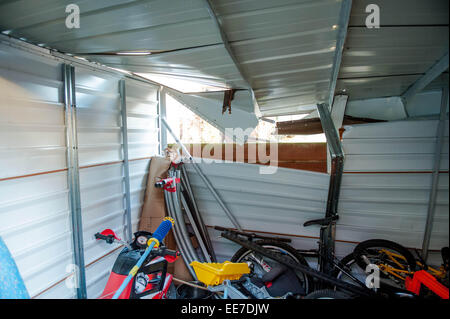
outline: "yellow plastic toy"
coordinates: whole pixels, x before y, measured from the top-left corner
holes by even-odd
[[[223,263],[201,263],[197,261],[193,261],[190,265],[193,267],[199,281],[203,283],[207,286],[212,286],[221,284],[225,280],[236,280],[240,279],[242,275],[250,273],[250,270],[247,263],[234,263],[227,261]]]

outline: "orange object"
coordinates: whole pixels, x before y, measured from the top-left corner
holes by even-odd
[[[407,290],[419,295],[422,283],[424,285],[436,294],[443,299],[449,299],[449,289],[436,280],[437,279],[426,271],[425,270],[421,270],[414,273],[413,278],[407,277],[405,281],[405,285]]]

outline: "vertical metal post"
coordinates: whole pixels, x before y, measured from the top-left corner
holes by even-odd
[[[336,95],[336,96],[333,101],[333,105],[331,109],[331,118],[338,135],[339,137],[339,129],[342,125],[346,107],[347,103],[348,97],[347,95]],[[331,164],[332,166],[330,152],[331,151],[327,150],[327,173],[331,175]]]
[[[332,119],[328,106],[325,104],[318,104],[317,106],[320,119],[326,138],[331,158],[331,167],[329,187],[325,218],[320,231],[320,246],[319,263],[321,271],[330,274],[333,269],[333,263],[335,244],[335,222],[338,218],[338,204],[340,192],[340,188],[343,171],[344,155],[341,142],[339,136]]]
[[[64,93],[66,134],[68,179],[69,195],[71,213],[72,235],[74,255],[74,260],[77,267],[76,279],[77,281],[77,297],[80,299],[87,299],[84,253],[81,204],[80,193],[78,154],[77,129],[75,89],[75,70],[73,66],[63,64],[63,71]]]
[[[439,122],[437,130],[437,134],[435,147],[434,162],[432,177],[432,182],[429,199],[428,206],[426,223],[423,241],[422,250],[422,258],[426,261],[428,256],[428,252],[431,236],[432,229],[435,210],[438,187],[440,165],[441,159],[441,154],[443,143],[445,130],[446,120],[446,116],[449,98],[449,89],[447,85],[442,92],[440,114]]]
[[[132,237],[132,230],[131,207],[130,191],[129,170],[128,140],[127,116],[126,99],[126,95],[125,80],[123,79],[119,81],[119,87],[121,110],[122,132],[122,142],[123,164],[123,179],[125,194],[125,203],[126,224],[127,241],[131,243]]]
[[[159,103],[158,104],[158,118],[159,134],[160,150],[160,154],[164,156],[164,151],[167,146],[167,132],[166,127],[162,125],[162,118],[166,118],[166,94],[163,88],[161,87],[158,91],[158,99]]]

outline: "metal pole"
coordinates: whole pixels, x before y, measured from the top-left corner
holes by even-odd
[[[178,231],[178,226],[177,223],[173,229],[173,231],[176,243],[179,248],[182,252],[182,259],[183,259],[188,270],[194,279],[197,280],[196,275],[194,271],[190,265],[190,263],[194,260],[192,256],[190,256],[185,244]],[[173,207],[170,194],[168,192],[164,192],[164,197],[169,216],[170,217],[174,218],[175,216],[173,212]]]
[[[337,131],[334,124],[328,107],[324,104],[318,104],[317,106],[320,119],[326,138],[331,158],[331,167],[329,187],[325,217],[326,223],[321,227],[320,234],[320,246],[319,263],[321,271],[330,274],[333,269],[333,263],[335,244],[335,222],[338,218],[338,212],[337,212],[341,181],[342,179],[344,155],[341,142]]]
[[[194,162],[192,157],[187,149],[181,141],[177,137],[172,130],[164,118],[161,118],[162,122],[172,136],[176,141],[178,145],[182,148],[183,152],[187,155],[198,175],[200,176],[207,187],[211,192],[213,196],[230,220],[236,229],[243,231],[237,220],[231,212],[227,207],[211,183],[201,170],[199,166]]]
[[[166,117],[166,94],[163,88],[158,89],[158,102],[159,100],[158,107],[158,118],[159,134],[160,150],[160,154],[164,156],[164,151],[167,146],[167,133],[165,128],[163,128],[162,123],[162,119]]]
[[[84,258],[84,249],[81,206],[79,176],[78,152],[77,131],[76,109],[75,88],[75,68],[64,63],[63,68],[64,93],[65,113],[67,155],[68,181],[69,195],[71,214],[72,237],[74,256],[74,261],[77,267],[76,273],[77,287],[77,297],[80,299],[87,299],[85,267]]]
[[[422,76],[415,82],[400,96],[406,111],[406,108],[409,102],[412,101],[416,94],[420,92],[429,84],[436,78],[448,69],[449,65],[449,54],[448,52],[442,57],[426,71],[424,75]]]
[[[174,211],[173,212],[175,215],[175,220],[177,223],[178,229],[180,232],[181,237],[185,240],[186,247],[189,253],[194,259],[194,260],[198,260],[197,254],[191,242],[189,233],[186,226],[185,221],[181,207],[181,201],[179,195],[179,187],[177,187],[175,192],[170,194]],[[176,177],[176,171],[175,173],[173,177]]]
[[[200,229],[202,233],[213,263],[217,261],[217,260],[208,230],[205,224],[201,215],[198,207],[192,190],[190,184],[189,178],[184,165],[181,168],[182,177],[181,182],[183,187],[187,192],[192,204],[194,211],[195,216],[199,223]]]
[[[183,194],[181,192],[180,194],[180,198],[186,214],[193,230],[199,244],[201,252],[202,252],[204,257],[206,261],[207,262],[211,263],[211,261],[212,261],[202,237],[201,238],[200,232],[194,220],[191,212],[190,211],[186,201]]]
[[[125,194],[125,210],[127,225],[126,230],[128,243],[132,241],[132,232],[131,209],[130,189],[129,172],[129,166],[128,143],[128,137],[127,118],[126,97],[126,93],[125,80],[123,79],[119,81],[119,89],[121,105],[122,137],[123,166],[123,179]]]
[[[442,92],[440,114],[439,122],[437,130],[437,134],[435,148],[434,163],[432,177],[432,182],[428,206],[426,223],[423,241],[422,250],[422,256],[423,260],[427,261],[429,247],[431,236],[432,229],[435,210],[438,187],[440,165],[441,159],[441,154],[443,143],[445,130],[446,120],[446,116],[448,104],[449,94],[449,89],[447,85]]]

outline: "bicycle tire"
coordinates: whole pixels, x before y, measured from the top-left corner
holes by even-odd
[[[408,251],[405,247],[399,244],[392,241],[381,239],[372,239],[370,240],[364,241],[358,244],[354,249],[353,254],[356,262],[361,269],[365,270],[367,266],[362,256],[364,255],[366,250],[372,248],[384,248],[388,249],[393,250],[404,257],[406,261],[407,267],[408,265],[410,271],[415,271],[416,267],[416,260],[412,254],[412,253]]]
[[[351,253],[347,255],[340,260],[340,264],[344,266],[348,266],[348,265],[353,263],[356,262],[354,257],[353,253]],[[336,266],[333,274],[338,279],[341,272]]]
[[[342,292],[329,289],[323,289],[321,290],[317,290],[305,296],[304,299],[351,299],[351,296],[348,295]]]
[[[285,243],[273,240],[259,240],[254,242],[254,243],[259,245],[263,247],[276,247],[289,253],[294,260],[300,264],[307,266],[309,266],[305,258],[295,249],[291,246]],[[248,254],[252,250],[242,247],[231,257],[231,262],[240,262],[240,260]],[[304,290],[305,288],[305,295],[307,295],[311,286],[312,281],[310,277],[303,273],[305,284]],[[297,275],[298,278],[298,274]]]

